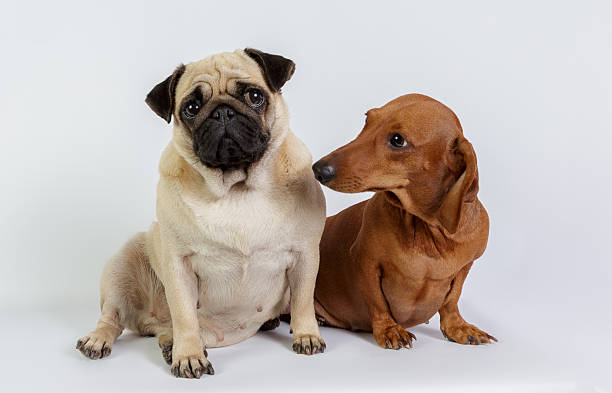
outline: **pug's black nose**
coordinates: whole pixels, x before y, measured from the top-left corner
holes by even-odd
[[[319,161],[312,166],[315,177],[321,184],[325,184],[329,182],[334,178],[336,174],[336,170],[334,166],[328,164],[320,161]]]
[[[214,119],[217,120],[222,123],[227,122],[233,118],[235,114],[235,112],[232,108],[227,105],[220,105],[214,109],[210,116]]]

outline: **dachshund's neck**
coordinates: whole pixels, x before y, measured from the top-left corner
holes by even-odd
[[[391,216],[394,216],[403,229],[410,235],[415,235],[421,232],[421,236],[428,236],[433,237],[437,240],[449,240],[458,241],[463,238],[470,225],[466,220],[462,220],[456,232],[451,234],[442,226],[436,218],[429,217],[409,206],[394,193],[386,190],[385,192],[377,193],[377,197],[380,196],[381,202],[384,206],[384,211]]]

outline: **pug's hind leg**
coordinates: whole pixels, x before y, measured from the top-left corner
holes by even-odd
[[[162,355],[165,361],[168,365],[172,365],[172,352],[173,344],[172,329],[168,328],[158,334],[158,345],[162,351]]]
[[[267,321],[260,326],[259,331],[267,331],[276,329],[280,324],[280,319],[278,316],[277,318],[271,319]]]
[[[100,359],[108,356],[111,352],[113,343],[122,332],[124,327],[120,324],[119,317],[119,309],[108,302],[102,306],[102,312],[95,329],[87,335],[78,340],[76,347],[85,356],[91,359]]]
[[[144,233],[139,233],[130,239],[107,263],[102,274],[100,291],[101,301],[101,315],[95,330],[79,339],[76,346],[87,358],[98,359],[108,356],[111,352],[113,343],[126,327],[134,330],[134,320],[137,316],[137,310],[143,308],[145,297],[141,282],[143,277],[151,270],[145,250]]]

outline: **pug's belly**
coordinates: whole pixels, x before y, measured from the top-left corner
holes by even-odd
[[[198,318],[207,347],[218,347],[234,344],[254,335],[262,324],[288,310],[289,302],[289,287],[286,271],[294,259],[294,253],[278,251],[257,251],[250,256],[226,255],[217,257],[214,262],[209,259],[194,261],[193,265],[200,279]]]
[[[385,297],[389,305],[391,313],[397,323],[407,328],[413,326],[426,322],[438,312],[442,305],[450,288],[451,279],[437,280],[430,280],[426,279],[422,282],[407,282],[403,280],[400,282],[382,279],[382,289]]]

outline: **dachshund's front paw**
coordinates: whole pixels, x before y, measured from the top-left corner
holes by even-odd
[[[320,336],[310,335],[296,335],[294,338],[293,351],[299,354],[311,355],[313,354],[322,353],[326,350],[326,345],[324,341]]]
[[[396,350],[407,347],[413,348],[412,341],[417,339],[414,335],[406,330],[398,324],[388,326],[375,329],[373,333],[377,343],[381,347],[387,349],[396,349]]]
[[[464,323],[456,326],[447,326],[441,327],[442,334],[450,341],[462,344],[468,344],[472,345],[487,344],[493,341],[498,342],[496,338],[481,330],[475,326],[467,323]]]

